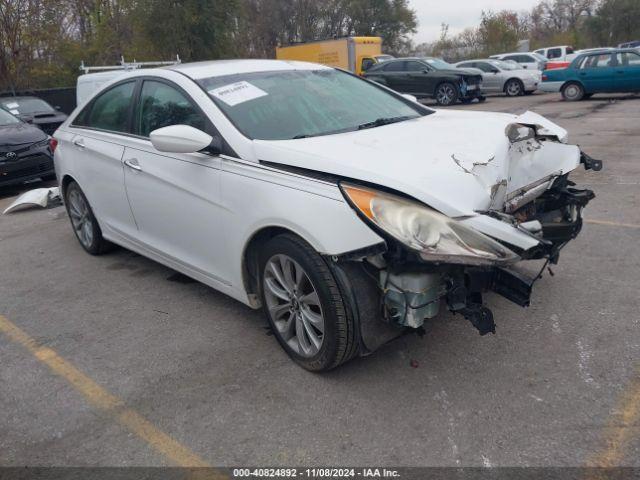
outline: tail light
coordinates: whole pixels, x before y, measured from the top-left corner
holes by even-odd
[[[49,147],[52,153],[54,153],[56,149],[58,144],[58,140],[53,137],[52,136],[49,140]]]
[[[548,80],[548,76],[545,74],[543,74],[541,78],[542,78],[542,81],[546,81]]]

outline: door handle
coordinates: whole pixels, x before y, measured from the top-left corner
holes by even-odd
[[[83,139],[74,139],[72,143],[77,147],[83,149],[85,148],[85,144],[83,143]]]
[[[128,167],[134,170],[138,171],[142,171],[142,169],[138,162],[136,158],[133,158],[129,159],[125,159],[123,163]]]

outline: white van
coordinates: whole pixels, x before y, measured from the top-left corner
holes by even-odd
[[[112,71],[107,71],[92,73],[87,73],[79,76],[77,80],[76,97],[76,101],[78,106],[93,95],[93,93],[100,89],[104,85],[119,76],[126,72],[126,70],[110,70]]]

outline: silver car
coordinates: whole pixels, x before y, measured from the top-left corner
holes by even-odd
[[[516,96],[533,93],[537,89],[541,79],[541,72],[537,70],[527,70],[520,68],[512,62],[492,59],[478,59],[476,60],[468,60],[454,64],[458,68],[474,68],[481,71],[483,79],[483,91],[490,93],[503,92],[508,96]]]

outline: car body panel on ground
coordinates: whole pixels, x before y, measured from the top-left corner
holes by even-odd
[[[577,146],[566,144],[568,132],[533,112],[517,115],[431,110],[375,83],[335,69],[307,63],[274,61],[221,61],[128,73],[106,86],[57,130],[56,168],[72,224],[82,246],[90,253],[103,252],[103,239],[125,246],[205,283],[255,308],[263,306],[279,342],[294,360],[310,370],[325,370],[378,347],[382,342],[437,315],[439,302],[467,317],[482,335],[495,331],[492,314],[481,302],[482,292],[493,289],[519,305],[528,305],[532,284],[502,268],[520,260],[546,258],[556,263],[560,249],[581,230],[581,210],[593,197],[593,192],[571,188],[567,176],[583,162],[586,169],[593,165]],[[430,308],[417,307],[429,298]]]

